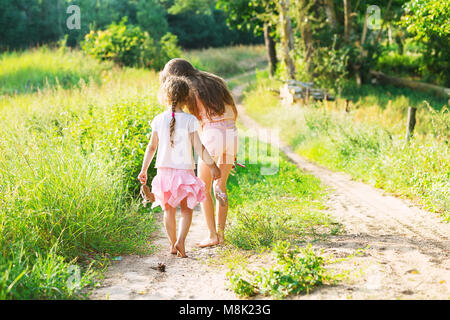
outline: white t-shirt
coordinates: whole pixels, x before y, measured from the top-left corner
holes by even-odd
[[[160,168],[164,167],[169,168],[195,170],[195,164],[193,156],[193,149],[190,138],[190,133],[193,133],[199,129],[199,123],[195,116],[182,112],[175,112],[175,129],[173,135],[173,148],[170,142],[170,124],[172,117],[172,112],[168,111],[156,116],[151,123],[152,130],[157,132],[159,140],[155,167]]]

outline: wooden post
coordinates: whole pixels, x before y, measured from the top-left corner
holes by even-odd
[[[409,141],[415,126],[416,122],[416,110],[418,110],[414,107],[409,107],[408,109],[407,126],[406,135],[406,139],[407,143]]]
[[[345,112],[348,113],[350,112],[349,101],[347,98],[345,101]]]

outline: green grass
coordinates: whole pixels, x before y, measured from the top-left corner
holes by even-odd
[[[247,112],[260,123],[268,127],[279,128],[282,139],[289,143],[298,153],[316,162],[335,170],[347,172],[355,178],[384,189],[396,195],[412,199],[429,210],[441,213],[446,221],[450,220],[450,155],[448,140],[450,133],[450,114],[447,108],[436,102],[431,108],[427,103],[415,104],[418,108],[417,115],[418,121],[412,141],[407,145],[404,139],[407,107],[420,100],[413,94],[407,91],[392,93],[390,89],[362,87],[357,103],[350,104],[350,113],[345,112],[345,100],[340,98],[336,101],[325,104],[319,103],[306,107],[299,106],[283,107],[277,95],[269,91],[269,88],[278,87],[280,83],[260,78],[258,83],[249,87],[244,102]],[[387,101],[385,106],[382,101]]]
[[[229,179],[229,203],[230,207],[226,232],[227,247],[220,252],[219,261],[223,264],[227,264],[230,270],[227,274],[230,288],[240,297],[249,297],[260,294],[276,298],[283,298],[290,295],[307,293],[314,288],[337,279],[326,268],[327,263],[319,253],[310,248],[302,249],[298,247],[317,240],[324,240],[328,235],[339,233],[341,226],[326,213],[323,203],[326,198],[326,193],[318,178],[304,173],[275,148],[247,135],[243,132],[240,142],[238,161],[245,164],[246,168],[237,167],[235,172]],[[275,261],[270,261],[267,268],[252,270],[247,269],[249,261],[253,258],[264,259],[272,255],[276,257]]]
[[[325,193],[318,179],[311,175],[305,174],[292,163],[287,160],[284,155],[279,154],[262,142],[258,142],[258,147],[260,151],[257,161],[254,156],[249,155],[249,144],[255,145],[256,141],[247,137],[241,139],[238,160],[246,163],[246,168],[237,167],[235,174],[229,178],[230,209],[229,218],[229,225],[227,229],[227,240],[236,248],[258,250],[265,247],[270,247],[279,240],[289,241],[293,243],[302,243],[319,239],[327,235],[338,231],[338,225],[324,212],[322,203],[325,198]],[[263,168],[274,168],[270,175],[266,175]]]
[[[197,68],[201,70],[211,72],[225,78],[230,77],[255,68],[265,63],[266,57],[265,49],[263,45],[247,46],[242,45],[226,48],[212,48],[185,52],[184,57],[192,63]]]
[[[422,58],[420,54],[407,54],[401,55],[396,52],[390,51],[380,56],[377,62],[376,70],[381,71],[389,75],[394,75],[398,77],[414,77],[419,79],[422,75],[421,65],[423,64]]]
[[[262,71],[258,71],[256,68],[255,72],[256,71],[255,73],[251,72],[245,75],[234,78],[233,78],[227,82],[229,88],[232,90],[236,87],[243,84],[247,84],[252,82],[256,80],[257,73],[259,73]]]
[[[65,49],[49,49],[45,47],[29,50],[30,51],[4,53],[0,55],[0,94],[9,94],[31,92],[48,87],[60,86],[64,88],[71,88],[79,85],[80,81],[85,82],[94,81],[99,83],[102,71],[110,69],[112,65],[107,63],[97,63],[93,58],[83,55],[80,51]]]
[[[447,105],[447,100],[427,93],[411,90],[407,88],[401,88],[392,86],[372,85],[365,84],[360,87],[356,87],[353,83],[347,82],[344,86],[342,92],[342,98],[345,98],[349,99],[358,106],[364,108],[370,106],[375,106],[380,109],[384,110],[390,108],[405,110],[410,106],[419,107],[423,107],[425,100],[434,109],[438,111]]]
[[[143,209],[138,203],[136,192],[136,178],[150,134],[150,120],[163,110],[155,98],[159,85],[156,72],[132,69],[117,69],[103,71],[98,81],[81,82],[78,86],[45,86],[36,92],[26,89],[20,94],[3,96],[0,102],[0,209],[0,299],[68,299],[85,297],[111,255],[147,252],[151,250],[149,236],[155,227],[152,211]],[[46,65],[63,65],[75,55],[85,59],[80,53],[68,53],[60,58],[51,51],[43,50],[29,54],[39,54],[41,60],[47,60]],[[102,70],[102,65],[91,65],[94,70]],[[61,74],[55,68],[54,80]],[[30,57],[25,52],[21,57],[26,60]],[[16,86],[21,87],[19,78]]]
[[[112,68],[111,64],[99,63],[76,50],[49,49],[45,47],[22,52],[3,53],[0,58],[0,166],[0,299],[61,299],[84,298],[112,255],[150,252],[149,234],[156,228],[151,210],[145,210],[138,204],[136,179],[150,134],[149,124],[154,116],[163,110],[155,98],[159,87],[157,72],[128,68]],[[263,52],[262,48],[254,47],[241,59],[251,59]],[[210,51],[189,53],[193,60],[215,55]],[[223,50],[236,56],[248,50],[244,46]],[[227,59],[224,55],[215,57],[217,63]],[[231,68],[244,62],[238,58]]]

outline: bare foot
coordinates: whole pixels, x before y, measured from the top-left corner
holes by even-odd
[[[219,239],[217,236],[213,238],[208,238],[196,243],[197,246],[201,248],[214,246],[218,244],[219,244]]]
[[[170,252],[172,254],[177,254],[178,251],[177,250],[174,245],[171,245]]]
[[[219,245],[223,245],[225,241],[224,240],[224,231],[218,231],[218,243]]]
[[[181,244],[177,242],[174,246],[178,252],[177,251],[177,256],[184,258],[187,258],[187,256],[185,252],[185,250],[184,243],[182,246]]]

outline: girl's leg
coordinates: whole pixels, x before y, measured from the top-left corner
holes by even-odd
[[[175,247],[178,252],[180,256],[184,258],[187,257],[185,253],[185,242],[187,235],[189,231],[192,220],[192,216],[193,210],[188,207],[187,204],[187,198],[185,198],[180,204],[181,211],[180,226],[178,237],[178,238],[175,244]]]
[[[177,250],[174,248],[177,239],[176,236],[176,208],[171,207],[170,205],[166,205],[166,207],[164,211],[164,223],[165,227],[171,246],[170,252],[173,254],[177,254]]]
[[[201,204],[202,211],[205,217],[206,222],[209,233],[208,237],[202,241],[196,244],[200,247],[205,247],[217,245],[219,241],[217,236],[216,229],[214,211],[214,204],[213,199],[211,194],[212,184],[212,178],[209,167],[199,158],[198,169],[198,176],[205,184],[205,189],[206,199]]]
[[[222,206],[218,200],[217,205],[217,210],[216,208],[218,218],[217,231],[219,243],[224,243],[224,232],[225,228],[228,209],[228,200]],[[220,187],[220,191],[227,195],[227,181],[231,170],[234,164],[228,162],[219,165],[219,169],[221,170],[221,178],[216,181],[216,186]],[[223,159],[227,159],[225,154]]]

